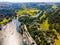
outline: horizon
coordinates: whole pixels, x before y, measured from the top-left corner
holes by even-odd
[[[0,1],[0,3],[60,3],[60,2],[4,2]]]
[[[0,2],[8,2],[17,3],[21,3],[32,2],[47,2],[45,3],[52,2],[53,3],[58,2],[59,4],[60,0],[23,0],[25,1],[21,0],[3,0],[5,1],[0,0]]]

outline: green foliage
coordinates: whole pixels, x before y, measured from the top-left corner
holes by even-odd
[[[39,11],[38,9],[32,8],[28,8],[30,9],[25,9],[17,11],[16,13],[18,16],[25,15],[32,16],[36,15]]]
[[[55,4],[53,4],[52,7],[54,9],[55,9],[59,7]]]
[[[9,19],[4,18],[0,23],[1,24],[7,23],[9,20]]]
[[[46,11],[44,11],[42,16],[39,18],[41,22],[45,17],[46,19]]]
[[[60,28],[60,19],[59,21],[60,17],[60,9],[54,9],[52,10],[45,10],[45,14],[44,12],[43,15],[41,15],[39,19],[40,19],[40,26],[42,29],[43,30],[51,29],[55,29],[60,33],[59,29],[60,30],[59,26]],[[47,21],[46,22],[46,20],[47,20]]]
[[[55,41],[55,39],[58,39],[57,34],[56,34],[57,33],[52,30],[52,29],[56,29],[57,31],[60,32],[58,29],[60,29],[59,27],[60,27],[60,20],[59,20],[60,19],[60,16],[59,15],[60,13],[59,12],[60,12],[60,10],[59,9],[53,9],[51,12],[50,10],[45,10],[43,13],[39,18],[37,18],[36,19],[35,18],[34,19],[30,17],[31,15],[28,14],[28,16],[27,17],[21,17],[19,19],[20,22],[22,22],[27,25],[28,31],[32,37],[36,41],[37,45],[49,45],[49,43],[47,42],[47,40],[46,40],[47,38],[51,38],[51,44],[53,42],[53,43],[56,43],[54,42]],[[25,13],[27,14],[26,12],[23,11],[22,13],[24,12]],[[20,31],[20,32],[23,32],[23,31]],[[27,11],[26,9],[25,11]],[[38,23],[40,24],[38,25]],[[39,28],[39,30],[37,28]],[[19,12],[20,13],[20,12]],[[20,15],[21,16],[21,15]],[[57,18],[57,19],[56,19]]]
[[[60,17],[60,12],[59,14],[60,10],[60,9],[56,9],[49,15],[48,16],[48,20],[50,25],[50,29],[55,29],[60,33],[59,29],[60,30],[59,26],[60,28],[60,19],[59,21]]]
[[[40,28],[43,30],[48,30],[49,28],[48,17],[45,21],[44,19],[44,22],[40,24]]]

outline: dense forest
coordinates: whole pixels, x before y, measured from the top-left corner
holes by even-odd
[[[60,20],[59,19],[60,19],[60,9],[58,8],[58,9],[55,8],[52,10],[49,9],[49,10],[45,10],[40,15],[39,17],[36,18],[33,18],[29,14],[28,17],[23,17],[23,16],[19,18],[19,21],[22,22],[22,24],[26,24],[27,26],[28,31],[31,35],[33,38],[36,41],[37,45],[50,45],[50,44],[55,44],[58,45],[59,43],[58,43],[60,39],[59,37],[60,37],[60,28],[59,27],[60,27]],[[23,10],[21,10],[21,12],[19,10],[17,14],[21,16],[20,14],[21,14],[21,13]],[[22,29],[20,31],[21,34],[23,34],[23,32],[24,30]],[[27,11],[24,10],[25,12]],[[23,13],[25,15],[25,13]],[[34,16],[33,14],[32,16]],[[39,12],[37,13],[38,14]],[[51,40],[48,39],[51,39]],[[27,13],[26,14],[27,15]],[[29,13],[30,14],[30,13]],[[36,14],[35,14],[36,15]],[[50,42],[49,41],[50,41]]]
[[[59,45],[60,39],[60,7],[59,3],[15,3],[17,4],[13,3],[0,3],[0,25],[3,24],[5,24],[11,21],[14,17],[18,16],[19,19],[18,20],[23,23],[21,25],[24,25],[24,23],[27,27],[28,31],[34,40],[36,41],[37,45],[47,45],[54,44]],[[19,31],[22,35],[24,30],[23,27],[22,29],[20,25],[20,30]],[[35,18],[36,17],[33,18],[34,15],[35,17],[38,13],[39,15],[39,16]],[[40,15],[39,13],[42,11],[42,12]],[[43,9],[43,7],[44,7],[44,8]]]

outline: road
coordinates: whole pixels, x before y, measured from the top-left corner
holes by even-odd
[[[35,41],[31,36],[28,31],[26,25],[24,25],[25,29],[24,27],[25,31],[23,31],[23,42],[24,40],[27,44],[28,45],[37,45]]]

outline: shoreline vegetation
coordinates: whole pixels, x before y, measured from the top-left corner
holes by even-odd
[[[31,18],[23,17],[19,19],[19,21],[23,21],[23,23],[27,25],[27,29],[28,29],[28,31],[34,40],[36,41],[37,45],[40,45],[41,44],[41,45],[50,45],[50,44],[53,44],[53,45],[56,44],[56,45],[59,45],[59,43],[58,43],[60,38],[59,38],[59,36],[58,36],[60,32],[59,32],[59,29],[56,29],[55,26],[57,26],[59,24],[59,19],[58,20],[55,20],[55,19],[58,18],[59,15],[58,13],[59,13],[59,11],[60,9],[54,9],[52,10],[52,13],[50,13],[51,11],[49,10],[48,11],[44,11],[43,14],[39,18],[36,18],[36,19],[31,19]],[[56,13],[57,13],[58,16],[56,18],[54,17],[54,14],[55,14],[56,17]],[[20,33],[23,33],[24,30],[22,29],[22,30],[20,30]],[[55,22],[57,25],[54,26],[54,27],[52,27],[54,25]],[[53,11],[56,11],[56,12],[53,12]],[[53,16],[53,19],[52,19],[52,16]],[[53,24],[52,26],[50,25]],[[48,11],[50,11],[50,12],[48,12]],[[51,14],[54,13],[54,14]],[[18,13],[17,13],[18,14]],[[49,13],[50,13],[50,14]],[[25,19],[26,18],[26,19]],[[51,18],[51,19],[50,18]],[[53,21],[54,20],[54,21]],[[55,21],[56,21],[56,22]],[[58,41],[58,42],[57,42]]]
[[[52,6],[50,8],[47,5],[42,5],[45,6],[47,8],[48,7],[48,9],[45,9],[45,10],[41,10],[37,8],[33,8],[33,7],[28,8],[25,6],[23,4],[22,9],[18,10],[14,12],[14,11],[12,11],[13,13],[11,13],[12,14],[11,16],[10,15],[2,18],[0,18],[0,25],[6,24],[9,23],[13,19],[18,17],[18,21],[21,22],[21,25],[19,26],[20,27],[20,30],[18,32],[21,33],[21,35],[23,36],[23,35],[25,32],[28,32],[32,38],[33,38],[37,45],[59,45],[60,44],[60,7],[58,7],[57,5],[54,4],[53,5],[49,5],[49,6]],[[36,16],[38,14],[39,16],[37,18],[33,18],[33,16]],[[39,13],[42,11],[42,13],[40,14]],[[44,7],[42,7],[43,9]],[[25,42],[27,44],[27,42]],[[33,43],[31,43],[32,45]],[[6,12],[5,12],[6,13]],[[9,13],[10,14],[10,13]],[[14,13],[14,14],[13,14]],[[25,25],[25,26],[24,26]]]

